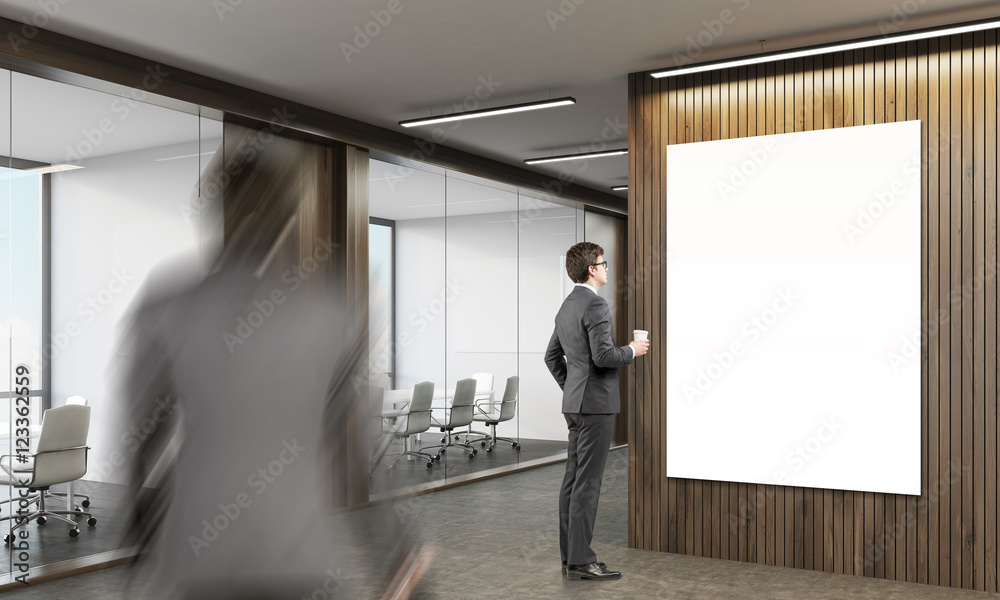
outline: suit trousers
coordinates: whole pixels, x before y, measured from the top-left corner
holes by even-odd
[[[591,546],[603,475],[613,435],[614,414],[581,414],[565,413],[565,417],[569,430],[569,439],[565,477],[562,484],[559,501],[560,525],[560,551],[562,560],[571,565],[581,565],[596,562],[596,555]]]

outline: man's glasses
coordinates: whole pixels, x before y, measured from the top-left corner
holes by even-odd
[[[608,261],[604,261],[592,265],[590,265],[595,267],[602,266],[607,270],[608,266]]]

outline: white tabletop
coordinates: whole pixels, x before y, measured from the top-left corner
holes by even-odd
[[[413,389],[408,389],[386,390],[383,396],[383,416],[398,416],[406,413],[406,407],[412,397]],[[454,389],[435,389],[433,400],[442,400],[449,401],[454,395]],[[475,398],[476,403],[483,401],[492,402],[495,396],[495,392],[491,390],[476,393]],[[436,403],[432,405],[432,409],[440,410],[448,408],[447,403],[443,404]]]

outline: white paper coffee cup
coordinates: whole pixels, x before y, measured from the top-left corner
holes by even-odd
[[[648,339],[648,331],[644,330],[637,330],[639,329],[633,331],[633,340],[636,341],[644,340]]]

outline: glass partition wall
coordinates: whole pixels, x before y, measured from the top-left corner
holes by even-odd
[[[417,382],[434,383],[433,420],[429,430],[411,437],[391,434],[407,421],[394,415],[385,419],[386,436],[372,447],[371,490],[376,497],[389,491],[478,473],[564,452],[567,432],[561,413],[561,392],[544,365],[543,357],[556,311],[572,287],[564,266],[566,249],[584,237],[584,211],[581,204],[561,202],[493,181],[382,154],[371,161],[370,174],[371,259],[370,302],[372,330],[371,380],[388,416],[404,411]],[[476,408],[471,436],[468,426],[456,427],[450,445],[440,426],[446,423],[459,380],[476,379]],[[495,443],[483,435],[492,433],[489,418],[497,422]],[[426,452],[428,456],[399,456],[404,450]],[[504,397],[517,403],[501,409]]]
[[[45,410],[75,401],[90,407],[88,471],[74,486],[75,506],[91,514],[74,518],[75,527],[51,518],[44,524],[0,520],[0,534],[16,536],[0,558],[0,579],[30,575],[30,570],[122,547],[126,542],[125,464],[166,421],[132,420],[115,376],[130,359],[120,338],[137,303],[168,273],[204,274],[221,246],[221,218],[205,200],[220,182],[202,179],[211,160],[222,151],[223,123],[152,96],[151,90],[120,89],[114,94],[0,70],[0,125],[0,278],[5,286],[0,297],[2,375],[0,389],[0,451],[9,465],[37,449]],[[476,400],[495,417],[498,442],[491,446],[482,434],[492,432],[483,414],[471,426],[458,427],[445,450],[439,426],[418,435],[372,439],[373,451],[387,454],[372,470],[371,489],[375,495],[416,484],[441,481],[556,454],[565,449],[566,431],[560,413],[561,393],[541,361],[557,308],[572,286],[563,266],[566,249],[584,238],[584,207],[492,181],[383,155],[370,164],[370,367],[372,382],[385,390],[378,408],[403,406],[418,383],[433,382],[433,417],[442,423],[461,379],[477,379]],[[0,518],[37,508],[35,501],[19,502],[25,492],[6,477],[0,493]],[[430,459],[400,460],[389,470],[393,455],[406,449],[427,452]],[[66,496],[46,497],[47,508],[67,509]],[[175,411],[177,398],[163,398],[164,413]],[[517,403],[502,413],[499,404],[506,396]],[[52,491],[66,493],[69,487],[60,483]]]
[[[129,359],[118,344],[131,310],[145,293],[152,273],[202,272],[218,243],[215,224],[199,199],[201,174],[222,141],[222,124],[216,120],[151,104],[147,90],[123,90],[116,95],[0,70],[0,242],[0,320],[3,324],[0,450],[6,469],[1,471],[0,533],[6,537],[0,561],[0,580],[30,580],[33,569],[116,549],[124,545],[127,507],[124,466],[142,440],[161,424],[128,422],[128,401],[115,386],[119,366]],[[38,510],[37,496],[14,482],[29,477],[32,464],[26,457],[38,449],[45,411],[72,402],[89,406],[87,473],[74,484],[74,507],[87,514],[71,517],[75,526],[51,516],[20,524],[18,518]],[[53,485],[45,501],[46,509],[67,510],[69,503],[66,484]]]

